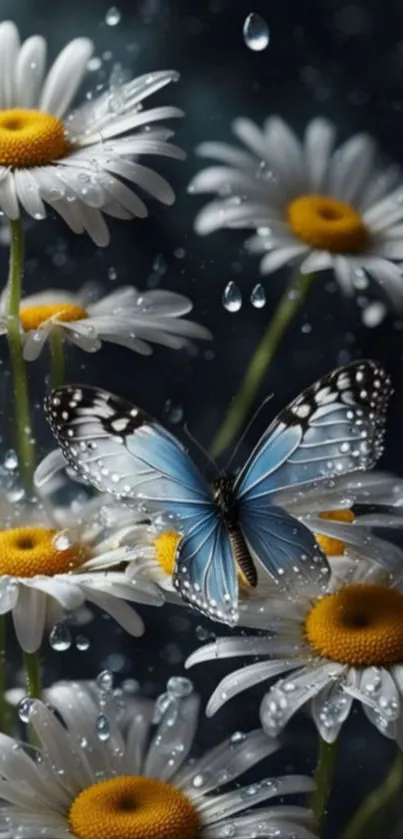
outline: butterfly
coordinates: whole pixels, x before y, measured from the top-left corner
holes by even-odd
[[[64,386],[54,389],[46,399],[45,409],[48,420],[65,458],[79,475],[100,490],[129,503],[134,501],[148,512],[163,510],[175,521],[182,537],[177,549],[173,582],[183,599],[214,619],[232,625],[237,621],[238,569],[252,586],[256,586],[261,572],[268,573],[285,585],[308,581],[312,563],[321,563],[325,574],[329,572],[327,561],[310,530],[276,503],[277,495],[287,488],[303,491],[304,486],[355,470],[371,468],[382,452],[386,408],[391,390],[389,378],[375,361],[363,360],[335,370],[309,387],[278,415],[263,434],[244,465],[235,477],[225,473],[217,474],[211,484],[205,479],[179,440],[140,408],[104,390],[87,386]]]

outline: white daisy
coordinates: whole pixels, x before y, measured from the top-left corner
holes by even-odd
[[[130,552],[125,541],[125,535],[129,530],[129,514],[132,525],[137,519],[134,511],[114,511],[109,502],[101,496],[87,501],[78,490],[72,503],[67,507],[55,506],[48,495],[43,494],[32,504],[10,501],[6,491],[0,488],[0,615],[11,613],[18,642],[25,652],[34,652],[40,647],[45,630],[62,620],[65,613],[75,612],[86,602],[94,604],[110,614],[125,630],[134,635],[141,635],[144,629],[142,619],[125,601],[161,606],[163,599],[156,586],[149,580],[137,579],[133,573],[128,576],[122,566]],[[104,572],[92,568],[91,563],[96,557],[103,568],[106,564],[111,570]],[[109,505],[106,518],[102,511],[105,504]]]
[[[332,268],[343,291],[347,294],[365,286],[367,273],[381,284],[395,305],[403,307],[403,280],[401,268],[395,263],[403,261],[403,180],[394,167],[382,171],[376,165],[376,148],[371,138],[365,134],[355,135],[333,153],[335,128],[327,119],[318,118],[309,123],[302,143],[280,117],[269,117],[261,129],[248,119],[240,118],[233,123],[233,131],[248,149],[242,150],[224,143],[208,142],[198,147],[199,155],[216,159],[218,165],[204,169],[192,181],[188,190],[194,193],[214,192],[218,198],[207,205],[196,218],[195,226],[197,233],[206,234],[220,228],[256,228],[258,234],[246,243],[251,252],[265,254],[260,265],[262,273],[271,273],[287,263],[298,263],[301,273],[311,273]]]
[[[0,24],[0,208],[10,220],[20,217],[22,207],[34,219],[43,219],[46,214],[45,203],[60,214],[75,233],[87,232],[99,247],[109,243],[109,233],[103,214],[123,219],[147,216],[145,203],[123,181],[128,181],[165,204],[173,203],[174,194],[169,184],[152,170],[139,163],[138,158],[144,155],[159,155],[182,159],[185,153],[168,142],[173,132],[163,127],[153,127],[153,123],[183,115],[176,107],[164,106],[143,110],[144,99],[179,77],[175,71],[154,72],[112,87],[69,114],[70,106],[85,75],[94,44],[86,38],[77,38],[66,45],[45,76],[47,46],[43,37],[34,35],[21,44],[17,28],[11,21]]]
[[[83,293],[73,294],[66,290],[49,290],[22,299],[19,311],[24,358],[28,361],[36,360],[47,340],[54,335],[71,342],[88,352],[95,352],[101,348],[102,342],[106,341],[124,346],[143,355],[151,355],[152,349],[148,341],[174,349],[180,349],[189,345],[192,339],[211,339],[211,334],[205,327],[182,317],[192,309],[192,303],[188,298],[174,292],[159,290],[140,292],[135,287],[124,287],[93,303],[87,303]],[[8,327],[7,304],[7,293],[3,292],[0,308],[0,334],[6,333]]]
[[[322,738],[329,743],[336,739],[343,724],[349,715],[354,699],[360,701],[366,715],[382,734],[397,741],[403,747],[403,566],[394,580],[379,572],[373,564],[350,562],[345,569],[344,580],[334,574],[325,594],[319,572],[312,571],[311,590],[287,599],[276,596],[252,599],[242,605],[239,623],[268,633],[253,637],[237,637],[223,638],[196,651],[188,660],[187,667],[212,659],[247,656],[267,656],[270,660],[253,664],[233,672],[222,680],[211,697],[207,707],[207,715],[212,715],[227,701],[248,688],[285,674],[264,696],[260,711],[262,724],[269,735],[276,736],[300,708],[310,701],[313,718]]]
[[[403,553],[401,549],[389,541],[374,534],[374,529],[403,528],[403,481],[391,474],[380,472],[362,472],[343,476],[337,476],[331,480],[303,486],[303,490],[288,488],[279,492],[276,502],[312,530],[317,540],[328,557],[340,557],[346,554],[355,554],[391,569],[403,564]]]
[[[279,839],[314,839],[309,828],[311,811],[296,806],[270,803],[274,797],[310,792],[313,786],[311,779],[301,776],[268,778],[226,793],[217,793],[217,788],[229,783],[275,751],[279,746],[259,729],[246,734],[237,732],[195,761],[186,762],[196,734],[199,701],[187,679],[171,679],[166,696],[155,703],[141,697],[130,700],[130,722],[127,728],[119,723],[110,701],[107,706],[108,719],[104,715],[102,731],[99,727],[99,701],[94,690],[83,685],[67,683],[54,686],[47,694],[66,726],[41,701],[31,703],[30,721],[40,746],[37,761],[28,755],[17,741],[0,733],[1,752],[0,793],[3,801],[0,811],[0,831],[4,838],[34,839],[45,834],[55,839],[103,839],[156,837],[163,839],[214,839],[231,836],[248,837],[258,832],[261,837],[275,836]],[[152,732],[153,720],[160,720],[158,727]],[[268,801],[271,806],[254,807]]]

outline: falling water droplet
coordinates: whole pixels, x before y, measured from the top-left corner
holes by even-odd
[[[241,309],[242,305],[242,296],[240,291],[238,287],[234,281],[230,281],[225,288],[222,297],[222,303],[225,309],[229,312],[233,313],[237,312]]]
[[[82,635],[78,635],[76,639],[75,643],[77,650],[81,651],[85,651],[89,649],[90,645],[90,641],[86,636]]]
[[[250,49],[257,52],[266,49],[269,43],[270,37],[269,29],[267,23],[259,14],[254,13],[250,13],[245,20],[243,28],[243,35],[246,46]]]
[[[266,297],[264,289],[261,283],[257,283],[252,290],[250,298],[250,302],[255,308],[259,309],[264,307],[266,303]]]
[[[10,471],[14,471],[18,466],[18,458],[16,452],[11,449],[6,452],[4,463],[4,467]]]
[[[109,26],[115,26],[120,23],[121,18],[121,14],[120,10],[116,7],[112,5],[107,12],[105,18],[105,23]]]
[[[23,723],[28,723],[33,709],[34,702],[35,701],[28,697],[23,697],[18,704],[18,715],[20,719]]]
[[[110,736],[110,726],[108,720],[104,714],[99,714],[96,719],[95,725],[96,731],[98,737],[102,742],[106,742]]]
[[[52,648],[56,651],[60,652],[68,650],[71,646],[72,640],[70,632],[68,628],[64,623],[60,622],[60,623],[55,624],[50,633],[49,638],[49,643]]]

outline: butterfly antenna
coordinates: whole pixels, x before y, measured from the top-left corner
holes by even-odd
[[[215,469],[217,469],[217,465],[214,459],[208,451],[204,447],[197,438],[194,437],[192,433],[191,433],[187,424],[183,424],[183,428],[185,432],[194,445],[201,451],[204,457],[213,465]]]
[[[274,394],[271,394],[264,399],[260,404],[253,415],[242,434],[238,441],[228,462],[227,461],[226,470],[228,470],[239,449],[252,426],[260,413],[269,401],[270,402]]]

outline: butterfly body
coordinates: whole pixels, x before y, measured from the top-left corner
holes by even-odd
[[[80,475],[100,490],[129,503],[137,503],[145,512],[164,511],[175,522],[182,537],[177,550],[173,584],[184,599],[212,618],[232,625],[237,621],[239,569],[251,586],[255,586],[261,575],[268,573],[285,587],[310,584],[311,570],[320,564],[325,584],[329,569],[326,558],[310,530],[287,512],[283,503],[292,497],[300,497],[305,487],[349,472],[370,469],[382,453],[386,408],[391,390],[389,378],[376,362],[364,360],[336,369],[309,387],[273,420],[236,476],[221,474],[209,484],[178,439],[138,407],[101,389],[78,385],[56,388],[47,398],[45,407],[48,420],[66,459]]]

